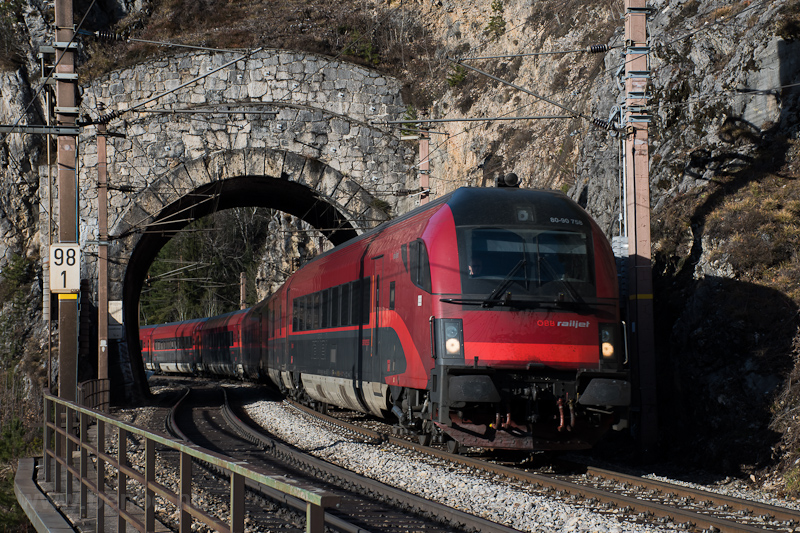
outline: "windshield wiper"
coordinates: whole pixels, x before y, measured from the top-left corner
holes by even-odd
[[[553,267],[547,261],[540,258],[538,264],[543,265],[548,274],[554,279],[552,280],[561,284],[565,289],[575,304],[585,305],[585,303],[572,284],[566,280],[558,276]],[[565,302],[559,298],[558,303],[564,304]]]
[[[525,266],[527,262],[524,256],[508,273],[504,278],[492,292],[484,301],[482,305],[484,307],[490,307],[500,302],[498,298],[500,295],[510,283],[512,281],[512,277],[519,271],[519,269]]]
[[[480,299],[474,299],[452,298],[441,298],[440,301],[445,303],[449,303],[459,305],[483,305],[486,300]]]

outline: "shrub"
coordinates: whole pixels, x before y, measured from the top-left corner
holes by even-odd
[[[21,16],[22,4],[22,0],[0,0],[0,69],[7,70],[16,69],[22,63],[22,49],[18,33],[16,30],[16,25]]]
[[[487,36],[496,39],[503,35],[505,32],[504,8],[502,0],[493,0],[492,5],[491,3],[492,15],[483,33]]]
[[[465,78],[467,74],[467,69],[461,65],[457,64],[451,66],[451,71],[447,78],[448,85],[451,87],[455,87],[462,83]]]

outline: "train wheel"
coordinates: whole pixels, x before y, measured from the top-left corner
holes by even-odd
[[[446,442],[446,447],[449,453],[455,454],[459,454],[461,450],[461,447],[459,442],[453,439],[448,439]]]
[[[426,433],[420,433],[417,435],[419,444],[423,446],[429,446],[431,442],[431,435]]]

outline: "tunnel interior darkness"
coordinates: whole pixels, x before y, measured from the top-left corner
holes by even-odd
[[[177,231],[185,227],[195,220],[222,210],[239,207],[260,207],[276,209],[298,217],[323,233],[334,245],[338,245],[358,235],[349,220],[337,209],[314,190],[304,185],[286,180],[260,176],[245,176],[213,182],[198,188],[162,210],[154,221],[141,230],[142,234],[131,255],[123,282],[123,318],[135,389],[143,397],[150,395],[138,340],[139,320],[138,310],[140,295],[149,269],[161,249]]]

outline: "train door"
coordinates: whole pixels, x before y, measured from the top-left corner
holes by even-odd
[[[373,294],[371,296],[372,308],[370,311],[374,318],[373,327],[371,331],[371,349],[369,353],[370,357],[370,361],[369,365],[365,365],[369,370],[369,374],[366,379],[371,382],[381,382],[381,367],[380,363],[381,357],[378,352],[380,344],[381,312],[381,308],[383,304],[381,297],[381,288],[383,273],[383,263],[384,257],[383,255],[373,258],[372,263]]]

